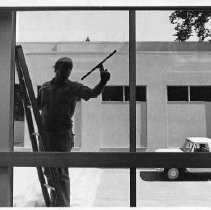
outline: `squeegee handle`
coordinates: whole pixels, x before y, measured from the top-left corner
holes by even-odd
[[[80,79],[83,80],[84,79],[94,71],[99,68],[100,68],[100,67],[103,63],[117,52],[115,49],[112,53],[107,56],[104,60],[99,63],[86,74]]]

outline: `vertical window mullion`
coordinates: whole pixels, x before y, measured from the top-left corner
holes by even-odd
[[[136,17],[135,10],[129,10],[129,74],[130,104],[130,152],[136,152]],[[130,207],[136,207],[136,168],[130,168]]]
[[[123,87],[123,102],[127,101],[126,100],[125,90],[126,86],[124,84]]]

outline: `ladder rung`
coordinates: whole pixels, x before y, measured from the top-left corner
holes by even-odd
[[[32,133],[32,135],[39,136],[39,133]]]
[[[47,184],[44,184],[45,187],[50,189],[54,191],[55,191],[55,187],[53,187]]]
[[[28,105],[27,108],[32,109],[32,106],[30,105]]]

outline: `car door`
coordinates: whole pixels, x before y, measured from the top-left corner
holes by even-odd
[[[207,143],[194,143],[193,153],[194,152],[209,152],[209,147]],[[211,173],[211,168],[188,168],[188,172],[189,171],[192,173]]]

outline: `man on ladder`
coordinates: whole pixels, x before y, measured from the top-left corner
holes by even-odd
[[[46,147],[44,151],[65,152],[70,152],[74,144],[74,135],[72,131],[72,121],[71,119],[74,113],[77,100],[80,99],[88,100],[91,98],[96,98],[102,91],[106,84],[110,78],[110,74],[106,69],[105,71],[102,64],[97,67],[100,69],[100,75],[101,79],[99,83],[92,89],[79,83],[68,80],[68,78],[70,75],[73,67],[73,63],[71,59],[66,57],[62,57],[55,64],[54,69],[55,73],[55,77],[51,81],[44,83],[38,93],[37,101],[38,105],[41,110],[42,124],[44,129],[46,133],[46,138],[44,139]],[[56,176],[57,181],[53,180],[51,175],[46,167],[44,171],[48,181],[48,185],[52,187],[51,192],[51,198],[50,205],[53,206],[67,207],[70,206],[70,184],[68,168],[56,168],[55,171],[54,177]]]

